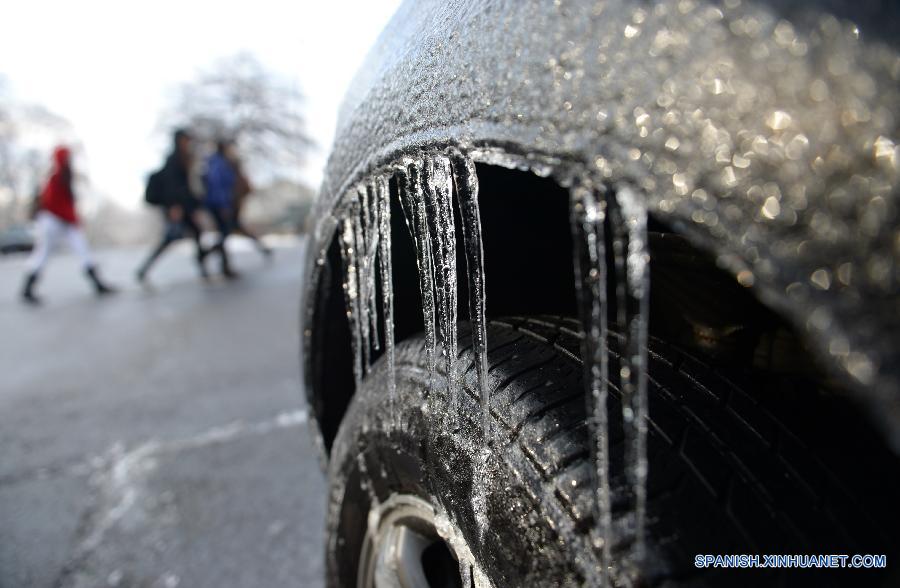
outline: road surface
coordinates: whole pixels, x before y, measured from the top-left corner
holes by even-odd
[[[140,288],[132,276],[143,250],[104,251],[96,253],[104,276],[123,288],[114,298],[95,299],[72,256],[54,257],[38,288],[46,303],[36,310],[18,303],[22,258],[0,258],[0,588],[131,586],[152,588],[322,586],[322,531],[325,483],[307,427],[299,386],[297,315],[304,242],[278,243],[273,261],[268,264],[244,242],[235,241],[235,265],[243,276],[235,282],[199,280],[186,242],[164,256],[152,273],[153,288]]]

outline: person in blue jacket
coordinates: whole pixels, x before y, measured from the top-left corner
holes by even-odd
[[[215,222],[219,236],[218,242],[208,253],[218,253],[221,258],[222,274],[228,278],[234,278],[238,275],[231,268],[225,243],[233,228],[234,193],[237,180],[237,174],[229,156],[232,145],[231,141],[221,140],[217,142],[216,151],[207,159],[205,172],[203,177],[205,189],[205,205]]]

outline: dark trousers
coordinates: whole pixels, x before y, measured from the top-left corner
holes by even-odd
[[[200,240],[201,230],[194,220],[192,211],[185,211],[180,222],[174,222],[169,219],[167,210],[163,212],[165,227],[162,239],[138,270],[140,274],[145,275],[155,262],[170,245],[181,238],[188,237],[194,240],[196,247],[196,259],[202,275],[207,275],[202,261],[206,254]]]
[[[209,252],[217,252],[221,258],[221,266],[223,274],[230,274],[231,270],[227,251],[225,243],[233,228],[233,217],[230,209],[209,206],[208,210],[214,221],[219,234],[219,238],[216,244]]]

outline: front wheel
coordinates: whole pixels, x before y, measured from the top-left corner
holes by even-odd
[[[396,399],[388,395],[386,362],[378,361],[357,392],[335,440],[330,464],[326,567],[329,587],[378,587],[569,586],[598,585],[602,572],[599,541],[593,525],[592,470],[577,322],[563,318],[493,320],[488,328],[488,362],[493,442],[486,446],[481,430],[476,379],[472,351],[464,348],[457,363],[460,411],[449,413],[445,396],[446,374],[438,374],[430,394],[427,353],[421,338],[404,341],[396,349]],[[651,341],[649,352],[649,393],[647,557],[640,570],[622,570],[615,563],[628,549],[627,540],[612,544],[612,584],[628,583],[636,575],[645,585],[759,585],[838,584],[847,577],[831,571],[697,569],[697,554],[884,553],[891,530],[885,524],[876,524],[860,510],[858,498],[832,475],[815,454],[742,389],[726,381],[698,361],[661,342]],[[613,459],[611,477],[614,528],[628,523],[625,475]],[[856,572],[855,583],[889,583],[876,572]],[[612,455],[621,450],[622,431],[613,426],[608,433]],[[460,325],[460,342],[468,341],[468,326]],[[610,396],[610,410],[619,410],[614,389]]]

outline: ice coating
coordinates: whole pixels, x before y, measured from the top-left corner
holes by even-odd
[[[457,152],[452,155],[452,162],[465,249],[466,268],[469,291],[469,313],[472,326],[472,340],[475,359],[476,373],[482,412],[482,427],[486,439],[490,439],[489,391],[486,384],[487,372],[487,347],[485,307],[486,303],[485,280],[480,215],[478,205],[478,180],[474,164],[471,159]]]
[[[900,432],[900,313],[896,313],[898,284],[896,227],[898,217],[900,77],[896,31],[900,9],[896,3],[843,1],[780,3],[757,0],[663,0],[651,5],[614,0],[576,2],[426,0],[404,4],[382,36],[353,84],[342,112],[316,218],[326,217],[346,189],[380,166],[435,146],[455,145],[470,153],[488,147],[522,159],[538,154],[575,166],[577,176],[636,187],[649,210],[719,257],[719,262],[775,310],[789,318],[828,367],[871,402],[882,421]],[[315,247],[323,248],[331,234],[317,228]],[[534,171],[558,174],[552,165]]]
[[[606,205],[601,192],[585,182],[576,184],[571,190],[571,218],[579,309],[584,337],[582,344],[582,356],[584,360],[586,385],[594,480],[594,516],[600,541],[602,568],[607,571],[611,565],[610,547],[612,538],[608,429],[609,419],[607,404],[609,380],[609,335],[607,311],[607,278],[605,237]],[[600,572],[599,577],[604,586],[610,583],[606,574]]]

